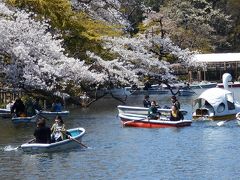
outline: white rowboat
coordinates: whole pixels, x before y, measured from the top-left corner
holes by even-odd
[[[82,138],[85,133],[85,129],[80,127],[78,128],[76,128],[67,130],[70,134],[73,139],[67,139],[57,142],[49,144],[33,143],[27,143],[23,144],[20,146],[23,151],[25,152],[36,153],[51,152],[67,150],[70,148],[79,147],[80,145],[80,144],[73,140],[78,140],[76,141],[81,142]]]

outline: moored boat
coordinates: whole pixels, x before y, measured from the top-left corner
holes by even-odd
[[[127,87],[123,88],[125,89],[125,94],[128,95],[154,95],[163,94],[167,94],[169,91],[165,89],[161,86],[157,84],[155,85],[151,85],[151,87],[147,88],[144,87],[146,86],[142,86],[136,87],[138,86],[134,87],[136,86],[131,87]]]
[[[70,134],[73,139],[67,139],[57,142],[49,144],[31,143],[27,143],[23,144],[20,146],[21,148],[24,152],[35,153],[52,152],[64,150],[68,150],[69,148],[73,148],[81,145],[78,142],[80,142],[81,142],[82,138],[85,133],[85,129],[80,127],[78,128],[76,128],[67,130]],[[79,141],[77,142],[75,141]]]
[[[179,96],[191,96],[195,94],[196,94],[193,90],[189,89],[180,89],[178,92]]]
[[[200,82],[195,82],[190,84],[190,88],[193,89],[200,89],[209,88],[213,88],[217,86],[217,83],[215,82],[209,82],[204,81]]]
[[[54,112],[50,111],[37,111],[36,109],[37,114],[39,114],[39,116],[43,116],[47,118],[54,118],[58,115],[63,116],[61,117],[65,117],[69,115],[69,111]]]
[[[123,126],[128,127],[132,127],[149,128],[160,128],[177,127],[181,127],[190,126],[192,122],[192,120],[186,120],[174,121],[170,121],[169,118],[165,117],[161,117],[158,120],[148,119],[147,116],[138,115],[128,114],[119,114],[120,119]]]
[[[5,118],[10,118],[11,116],[11,110],[6,108],[7,109],[0,108],[0,117]]]
[[[121,105],[117,106],[119,114],[134,114],[147,115],[148,113],[148,108],[144,107],[132,106],[126,106]],[[158,108],[158,111],[164,114],[169,114],[171,110],[170,108]],[[183,109],[180,109],[180,110],[184,116],[185,115],[187,114],[187,111]]]
[[[228,87],[231,88],[239,88],[240,86],[240,82],[229,82]],[[219,83],[218,82],[217,87],[222,88],[224,88],[224,84],[223,83]]]

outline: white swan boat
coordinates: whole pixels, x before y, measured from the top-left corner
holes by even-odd
[[[21,145],[20,148],[25,152],[35,153],[52,152],[64,150],[68,150],[70,148],[79,147],[83,136],[85,133],[85,129],[80,127],[78,128],[76,128],[67,130],[70,134],[73,139],[67,139],[57,142],[49,144],[33,143],[26,143]]]
[[[194,102],[193,113],[193,119],[215,120],[228,120],[235,119],[236,114],[240,111],[240,105],[234,98],[234,94],[230,91],[228,89],[228,83],[232,78],[232,76],[228,73],[224,73],[223,76],[224,89],[220,88],[212,88],[208,89],[201,94]]]

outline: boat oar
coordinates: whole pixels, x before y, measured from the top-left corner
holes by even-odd
[[[226,120],[218,122],[217,124],[218,126],[222,126],[227,122],[232,120],[234,119],[229,119],[231,120]]]
[[[146,117],[143,118],[134,120],[130,120],[123,123],[124,125],[129,123],[138,121],[142,121],[148,118]]]
[[[69,138],[82,146],[86,148],[87,148],[89,147],[85,145],[76,139],[62,131],[61,131],[63,134],[69,137],[71,137]]]
[[[230,120],[224,120],[226,121],[221,121],[217,123],[218,126],[222,126],[228,121]]]
[[[229,121],[231,120],[227,120],[219,122],[216,124],[219,126],[225,125],[224,124]],[[236,114],[236,119],[240,120],[240,112]]]
[[[26,142],[28,144],[36,140],[35,139],[35,138],[32,139]],[[22,147],[20,146],[22,145],[19,146],[15,148],[16,150]]]

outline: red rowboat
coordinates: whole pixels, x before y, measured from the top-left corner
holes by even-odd
[[[132,114],[119,114],[119,116],[121,120],[123,126],[130,127],[150,128],[159,128],[176,127],[181,127],[190,126],[192,122],[192,120],[188,120],[172,121],[165,117],[161,117],[158,120],[148,119],[147,116]]]

